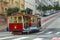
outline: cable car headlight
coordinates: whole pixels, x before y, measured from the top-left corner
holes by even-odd
[[[18,27],[15,26],[14,28],[16,29]]]

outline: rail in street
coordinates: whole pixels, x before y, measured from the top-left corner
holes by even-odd
[[[55,37],[60,37],[60,17],[59,16],[55,18],[55,20],[50,23],[49,21],[50,25],[48,26],[47,27],[44,31],[45,32],[41,32],[30,34],[18,35],[12,35],[11,32],[0,32],[0,40],[50,40]]]

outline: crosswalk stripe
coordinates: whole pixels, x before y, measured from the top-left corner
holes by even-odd
[[[58,34],[60,34],[60,32],[55,33]]]
[[[47,34],[51,34],[53,32],[51,31],[49,32],[45,33]]]
[[[25,39],[30,37],[23,37],[14,39],[12,40],[20,40]]]
[[[32,39],[35,40],[43,40],[43,38],[35,38],[37,39]]]
[[[44,33],[44,31],[37,33],[38,34]]]
[[[1,36],[5,36],[9,35],[10,36],[12,34],[3,34],[5,35],[0,35]]]
[[[8,36],[10,37],[6,37],[0,38],[0,40],[11,38],[12,38],[16,36]]]

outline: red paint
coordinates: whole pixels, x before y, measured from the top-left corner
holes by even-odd
[[[31,27],[31,21],[29,24],[29,27]]]
[[[9,25],[9,29],[10,31],[15,30],[23,30],[23,24],[21,23],[10,23]],[[15,27],[16,25],[16,29]]]

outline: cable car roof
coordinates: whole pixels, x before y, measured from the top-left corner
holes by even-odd
[[[25,16],[30,17],[41,18],[39,17],[34,15],[28,14],[18,13],[14,13],[10,16]]]

